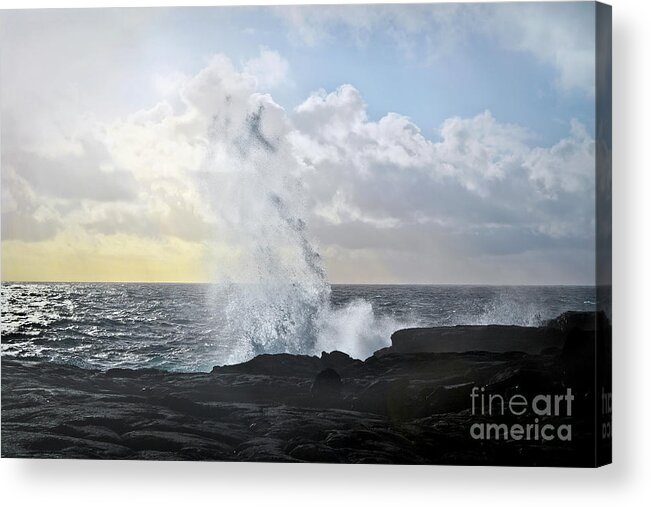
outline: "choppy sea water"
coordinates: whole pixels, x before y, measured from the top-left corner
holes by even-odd
[[[3,356],[34,358],[99,369],[115,367],[140,368],[159,368],[174,371],[208,371],[215,365],[248,359],[237,355],[237,348],[242,342],[242,336],[232,336],[224,310],[228,305],[229,292],[218,285],[204,284],[75,283],[3,283],[1,287],[1,343]],[[329,337],[326,348],[336,348],[363,358],[389,343],[391,333],[397,329],[416,326],[449,326],[461,324],[508,324],[534,326],[567,310],[594,311],[596,292],[593,286],[447,286],[413,285],[333,285],[330,297],[332,309],[323,325]],[[269,349],[256,352],[280,352],[284,345],[270,343]],[[319,350],[306,350],[302,352],[319,354]]]

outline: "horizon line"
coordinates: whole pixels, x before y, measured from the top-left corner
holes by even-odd
[[[359,286],[459,286],[492,287],[599,287],[596,283],[499,283],[451,282],[418,282],[414,283],[406,282],[327,282],[332,286],[356,285]],[[208,281],[148,281],[130,280],[126,281],[114,280],[83,280],[79,281],[59,280],[0,280],[0,284],[22,283],[29,284],[151,284],[170,285],[174,284],[183,285],[217,285],[231,283],[231,282]],[[256,282],[232,282],[232,283],[240,285],[252,284]]]

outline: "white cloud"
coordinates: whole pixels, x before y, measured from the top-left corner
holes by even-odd
[[[487,111],[470,118],[453,117],[442,123],[439,140],[428,139],[409,118],[391,112],[374,122],[368,118],[363,99],[354,87],[345,85],[330,93],[318,91],[297,107],[291,117],[295,129],[289,138],[304,170],[302,177],[315,213],[313,220],[318,235],[325,246],[344,258],[343,250],[366,252],[377,262],[379,255],[387,262],[413,262],[395,251],[405,248],[414,254],[439,258],[451,255],[471,265],[484,256],[516,255],[524,267],[529,257],[532,279],[538,279],[534,273],[549,272],[550,266],[535,266],[541,251],[572,247],[583,260],[583,276],[590,277],[590,254],[593,237],[594,184],[591,171],[594,167],[594,143],[584,127],[576,120],[571,123],[569,136],[550,147],[530,147],[531,134],[520,126],[501,123]],[[481,279],[490,280],[497,271],[483,270],[478,263],[472,272]],[[404,275],[405,268],[395,264],[394,268]],[[435,276],[448,277],[437,270]]]
[[[368,121],[366,110],[366,106],[359,92],[352,85],[342,85],[335,91],[329,94],[322,90],[312,95],[296,109],[292,119],[297,130],[294,135],[294,144],[308,149],[303,155],[304,160],[318,163],[322,159],[326,159],[330,162],[341,163],[364,173],[375,163],[388,164],[395,168],[405,168],[422,165],[432,158],[432,144],[421,134],[420,129],[407,118],[399,114],[389,113],[377,122]]]
[[[260,50],[260,55],[245,62],[243,67],[244,73],[254,77],[257,84],[257,88],[262,90],[275,88],[281,84],[285,84],[288,78],[289,64],[278,52],[262,47]]]
[[[16,144],[42,155],[79,152],[80,147],[73,138],[97,119],[106,120],[134,109],[138,93],[146,94],[151,91],[144,73],[138,71],[144,59],[144,46],[134,43],[135,36],[145,30],[149,16],[146,10],[90,9],[76,11],[74,17],[67,9],[43,9],[38,11],[22,10],[3,10],[0,19],[0,44],[2,107],[1,119],[3,136],[7,133],[16,140]]]
[[[498,40],[505,48],[528,52],[532,54],[543,63],[555,68],[557,72],[557,86],[566,92],[575,88],[594,96],[595,78],[595,27],[594,4],[560,4],[524,3],[514,7],[512,3],[508,8],[498,6],[486,9],[486,31]]]
[[[291,139],[300,159],[308,166],[324,168],[340,164],[349,174],[355,172],[363,176],[373,177],[389,168],[418,170],[439,181],[444,179],[455,181],[469,191],[484,197],[490,196],[491,184],[517,177],[528,178],[532,191],[550,193],[560,191],[572,193],[583,191],[594,162],[594,142],[582,124],[576,120],[571,121],[570,136],[551,148],[529,148],[530,133],[521,126],[499,123],[488,110],[471,118],[452,117],[444,121],[439,131],[440,138],[438,142],[426,138],[418,127],[407,117],[394,113],[389,113],[377,121],[369,121],[366,112],[366,106],[359,92],[350,85],[344,85],[329,94],[322,90],[312,95],[297,107],[292,117],[296,129],[292,134]]]
[[[484,196],[488,196],[488,189],[485,183],[492,180],[502,180],[510,176],[512,172],[520,170],[521,159],[528,150],[524,142],[527,138],[527,132],[519,126],[501,124],[497,122],[490,112],[486,111],[470,119],[452,118],[445,120],[440,131],[442,140],[435,145],[435,163],[441,173],[453,175],[465,188]]]
[[[287,22],[291,39],[310,46],[327,44],[343,36],[362,46],[366,46],[374,35],[387,36],[407,56],[428,64],[445,55],[453,55],[464,47],[469,38],[479,35],[495,42],[505,50],[525,52],[532,55],[540,62],[553,68],[556,74],[555,84],[563,91],[579,90],[594,96],[595,55],[594,6],[588,3],[508,3],[501,4],[468,4],[337,6],[298,6],[274,8],[274,12]]]
[[[50,110],[49,116],[3,118],[2,177],[3,237],[34,240],[55,235],[65,228],[80,228],[104,234],[125,233],[151,237],[176,236],[184,239],[205,240],[212,235],[210,223],[214,216],[202,186],[198,183],[209,153],[214,163],[229,164],[226,146],[235,144],[244,131],[247,118],[262,105],[274,105],[269,97],[256,92],[256,79],[235,67],[230,59],[217,55],[195,76],[175,80],[175,90],[168,86],[165,92],[166,99],[149,108],[109,121],[91,121],[82,113],[70,115],[75,127],[62,127],[61,138],[66,141],[58,149],[51,143],[41,143],[42,130],[29,131],[27,124],[34,119],[49,129],[60,117]],[[281,134],[269,113],[262,132],[271,139]],[[16,134],[23,132],[31,135],[28,143]],[[223,138],[221,143],[214,142],[215,137]]]
[[[525,161],[524,166],[529,169],[532,180],[540,184],[543,191],[552,197],[561,192],[575,193],[594,189],[595,181],[595,141],[588,133],[583,125],[576,120],[572,120],[570,137],[563,139],[550,148],[536,148],[530,152]]]
[[[580,123],[572,122],[570,135],[551,147],[530,148],[528,131],[518,126],[501,123],[487,111],[470,118],[449,118],[440,127],[440,139],[430,139],[407,117],[391,112],[376,121],[369,119],[363,98],[352,85],[343,85],[333,92],[317,91],[289,114],[259,90],[260,82],[245,65],[238,69],[229,58],[217,55],[196,75],[177,80],[158,104],[111,121],[89,122],[85,131],[65,132],[73,149],[39,153],[11,138],[3,144],[3,237],[40,241],[68,228],[101,235],[120,234],[150,238],[179,238],[187,241],[231,245],[230,257],[253,255],[262,241],[276,241],[285,258],[269,257],[264,269],[274,269],[306,254],[286,246],[305,244],[293,242],[306,220],[325,252],[335,252],[333,278],[349,272],[335,261],[351,259],[391,279],[412,280],[464,281],[464,264],[475,281],[490,281],[505,270],[496,259],[516,256],[524,271],[531,268],[530,280],[551,268],[540,261],[540,252],[550,251],[549,259],[564,258],[557,249],[575,248],[589,258],[594,143]],[[286,276],[303,276],[293,266]],[[571,273],[575,266],[569,261],[563,268]],[[481,259],[490,257],[490,268],[482,265]]]

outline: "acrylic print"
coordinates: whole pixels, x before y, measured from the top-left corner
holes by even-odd
[[[595,466],[610,460],[610,9],[598,3],[539,3],[305,6],[1,11],[2,337],[2,457],[476,465]]]

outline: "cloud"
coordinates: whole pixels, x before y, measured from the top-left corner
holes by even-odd
[[[489,4],[384,5],[362,6],[304,6],[276,7],[272,11],[288,25],[290,41],[309,46],[327,45],[343,37],[360,46],[365,46],[380,38],[385,38],[406,56],[426,64],[434,64],[442,57],[456,54],[468,49],[471,38],[482,37],[508,51],[517,51],[530,54],[542,64],[551,67],[556,75],[554,84],[563,91],[577,90],[594,96],[595,55],[595,26],[594,5],[587,3],[498,3]]]
[[[349,282],[354,265],[356,281],[453,282],[536,282],[589,281],[591,275],[593,190],[590,171],[594,164],[594,142],[579,121],[572,122],[568,136],[551,147],[531,147],[532,135],[521,126],[502,123],[487,110],[469,118],[453,117],[443,122],[436,138],[427,137],[409,117],[391,112],[376,120],[369,119],[362,94],[348,83],[331,92],[318,90],[292,111],[281,109],[250,69],[279,60],[264,49],[258,62],[237,66],[224,55],[216,55],[195,75],[174,80],[159,103],[109,121],[88,122],[85,129],[66,131],[66,149],[38,151],[33,143],[3,142],[3,234],[16,267],[21,252],[45,252],[45,241],[54,256],[60,256],[73,237],[83,242],[85,263],[95,250],[101,259],[114,254],[119,241],[129,242],[129,259],[135,259],[140,240],[148,253],[157,244],[170,250],[170,273],[188,250],[196,263],[205,254],[216,271],[233,276],[239,264],[268,241],[279,242],[265,269],[292,261],[306,245],[295,241],[305,227],[320,246],[334,280]],[[152,272],[161,277],[165,255],[163,250]],[[207,272],[184,265],[183,272],[195,277]],[[31,251],[25,243],[44,243]],[[287,276],[301,276],[295,269]],[[509,263],[519,268],[509,272]]]
[[[303,178],[313,203],[315,228],[323,244],[343,258],[346,251],[366,252],[377,265],[378,256],[407,262],[410,254],[439,258],[452,256],[476,267],[473,273],[481,279],[494,280],[489,268],[482,269],[480,259],[492,258],[492,266],[500,256],[519,256],[520,264],[530,260],[529,278],[543,281],[541,273],[550,271],[549,265],[536,266],[541,251],[557,252],[569,248],[585,261],[580,277],[588,281],[594,230],[591,211],[594,207],[594,143],[583,125],[575,120],[571,122],[569,135],[551,147],[530,147],[531,134],[520,126],[500,123],[488,110],[470,118],[452,117],[443,122],[437,140],[427,138],[409,118],[391,112],[376,121],[369,120],[363,98],[353,86],[345,85],[332,92],[318,91],[298,106],[291,116],[295,129],[289,136],[304,171]],[[451,282],[449,275],[436,271],[437,275]]]
[[[55,154],[74,151],[79,148],[72,138],[80,131],[87,131],[89,123],[99,120],[106,120],[134,110],[139,98],[153,91],[148,76],[139,71],[144,63],[151,65],[144,45],[138,43],[140,36],[147,31],[151,16],[147,9],[90,9],[73,11],[62,9],[43,9],[38,11],[28,10],[4,10],[0,18],[0,57],[3,69],[0,78],[2,91],[1,118],[3,136],[8,133],[15,138],[18,145],[41,154]]]
[[[86,199],[98,201],[129,200],[133,198],[133,179],[131,173],[115,167],[112,159],[105,146],[94,137],[78,139],[80,153],[62,154],[58,156],[45,156],[33,152],[20,150],[6,150],[3,155],[3,163],[10,171],[20,167],[20,176],[36,191],[43,195],[63,199]]]
[[[296,128],[291,137],[296,150],[304,164],[329,170],[341,164],[348,172],[370,177],[382,175],[388,168],[394,175],[396,169],[419,171],[437,181],[455,182],[470,192],[489,198],[500,182],[506,184],[522,178],[539,197],[555,195],[559,192],[573,193],[582,192],[589,183],[591,164],[594,165],[594,141],[580,122],[572,119],[569,137],[550,148],[530,148],[528,144],[532,136],[527,130],[517,125],[499,123],[488,110],[470,118],[453,117],[445,120],[439,130],[440,141],[429,140],[408,117],[395,113],[388,113],[377,121],[370,121],[366,113],[366,106],[359,92],[352,85],[343,85],[331,93],[321,90],[313,94],[295,109],[292,120]]]
[[[19,206],[15,203],[37,202],[52,209],[53,221],[48,222],[53,228],[57,221],[76,223],[105,233],[126,232],[168,235],[198,239],[206,236],[209,213],[202,200],[195,180],[205,161],[209,147],[219,146],[210,139],[211,135],[223,137],[225,143],[235,143],[252,108],[271,100],[257,93],[259,80],[250,74],[250,69],[268,62],[278,62],[277,53],[262,50],[259,60],[245,64],[246,70],[239,71],[228,58],[217,55],[195,76],[176,80],[175,90],[165,90],[171,101],[162,101],[147,109],[138,111],[116,120],[88,122],[85,129],[65,129],[65,143],[58,148],[45,148],[38,143],[40,131],[33,132],[29,143],[22,143],[15,133],[22,130],[23,118],[6,119],[6,134],[3,140],[3,212],[12,212],[4,217],[7,224],[23,221],[27,217],[17,218],[16,213],[33,213],[35,206]],[[265,129],[272,125],[269,121],[264,124]],[[51,120],[56,121],[59,116],[53,115]]]
[[[548,149],[536,148],[530,152],[525,161],[525,166],[530,172],[531,179],[540,185],[541,190],[553,198],[562,192],[574,193],[588,190],[593,191],[595,181],[595,141],[587,132],[585,126],[576,120],[572,120],[570,136]]]
[[[260,80],[251,74],[251,69],[282,63],[275,52],[262,50],[260,58],[237,68],[231,60],[221,55],[214,56],[203,69],[193,76],[175,79],[176,88],[166,87],[165,98],[153,106],[107,121],[87,121],[85,129],[64,129],[65,149],[42,149],[36,141],[40,133],[34,132],[30,143],[23,143],[8,135],[2,144],[3,240],[16,241],[28,252],[38,247],[23,243],[49,240],[52,250],[60,253],[59,238],[78,237],[87,242],[91,237],[98,250],[114,242],[109,238],[128,237],[142,242],[150,250],[152,241],[159,241],[161,246],[183,242],[198,243],[218,252],[222,259],[230,258],[239,247],[228,223],[241,222],[240,211],[247,213],[254,210],[239,210],[232,201],[258,184],[266,184],[279,197],[285,192],[281,180],[264,182],[260,175],[250,174],[248,188],[240,188],[243,153],[262,158],[267,165],[265,150],[276,152],[281,167],[287,166],[282,143],[288,124],[281,109],[270,96],[259,92]],[[251,203],[256,209],[252,219],[265,213],[263,203]],[[174,271],[179,256],[170,251],[170,272]],[[223,271],[226,265],[218,260],[215,264]],[[20,131],[10,123],[9,133]],[[125,264],[124,276],[133,271]],[[17,255],[15,247],[10,247],[14,259]],[[134,257],[125,253],[125,263]],[[215,245],[229,246],[226,250]]]
[[[498,123],[488,110],[474,117],[465,119],[456,117],[445,120],[440,130],[442,140],[434,145],[434,156],[438,171],[456,178],[464,187],[485,197],[489,196],[489,182],[506,179],[519,170],[520,161],[527,150],[525,143],[528,135],[524,129],[518,126]]]
[[[543,63],[556,69],[557,75],[556,85],[567,92],[576,88],[593,96],[595,84],[595,4],[585,3],[552,4],[524,3],[517,6],[511,5],[507,7],[498,5],[487,9],[486,30],[506,48],[528,52],[532,54]]]
[[[457,20],[460,6],[452,4],[438,4],[434,9],[430,6],[413,4],[407,9],[400,5],[371,5],[287,6],[273,7],[272,11],[287,23],[290,30],[288,36],[296,43],[305,44],[311,47],[327,44],[342,36],[349,39],[359,46],[367,45],[375,33],[384,33],[404,51],[411,52],[416,44],[426,43],[427,49],[433,51],[435,45],[442,45],[447,40],[455,38],[457,29],[452,26],[452,19]],[[419,36],[427,33],[434,38],[423,41]]]
[[[243,69],[244,73],[254,77],[256,81],[258,89],[272,89],[286,82],[288,78],[289,64],[278,52],[262,47],[260,50],[260,55],[245,62]]]
[[[56,215],[51,208],[41,201],[38,195],[25,180],[20,177],[13,168],[3,165],[2,170],[2,193],[1,197],[2,209],[2,237],[3,241],[11,240],[40,241],[53,237],[58,230]]]

